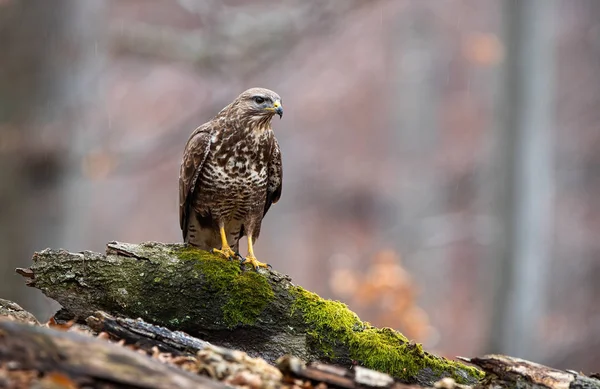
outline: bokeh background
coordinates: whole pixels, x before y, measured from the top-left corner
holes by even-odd
[[[107,241],[179,241],[177,181],[182,150],[189,134],[249,86],[272,88],[282,96],[286,115],[273,123],[284,155],[284,194],[265,219],[256,255],[298,283],[329,298],[340,299],[373,325],[394,327],[432,351],[451,357],[501,352],[560,367],[590,371],[600,369],[600,4],[595,0],[282,0],[278,1],[248,0],[0,0],[0,297],[16,301],[44,321],[57,307],[37,291],[25,287],[13,268],[28,265],[33,252],[47,247],[102,251]]]

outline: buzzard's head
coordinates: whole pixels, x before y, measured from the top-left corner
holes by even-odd
[[[242,115],[260,122],[269,122],[276,113],[281,118],[283,114],[283,109],[280,96],[276,93],[270,90],[262,88],[251,88],[242,93],[236,100],[233,105],[236,109]]]

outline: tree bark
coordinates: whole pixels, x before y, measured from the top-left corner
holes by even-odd
[[[160,351],[169,353],[178,356],[188,353],[194,354],[212,345],[208,342],[192,337],[180,331],[171,331],[163,327],[150,324],[140,319],[134,319],[122,317],[114,317],[103,312],[96,312],[94,315],[87,318],[86,323],[89,328],[98,333],[104,332],[110,335],[112,339],[124,340],[126,344],[133,344],[140,349],[150,352],[156,347]]]
[[[135,244],[110,242],[105,255],[88,251],[79,253],[47,249],[34,255],[30,269],[17,269],[27,279],[27,283],[60,303],[66,310],[83,320],[97,311],[128,317],[139,317],[149,322],[175,330],[180,330],[222,346],[241,350],[271,362],[287,353],[306,360],[328,361],[345,366],[360,365],[387,373],[403,381],[431,385],[442,377],[450,376],[462,383],[472,383],[482,376],[477,369],[424,352],[421,346],[410,342],[402,334],[386,328],[380,329],[363,322],[342,303],[326,300],[293,284],[289,277],[267,270],[242,269],[237,261],[225,260],[211,254],[180,244],[143,243]]]
[[[481,383],[481,387],[491,388],[498,387],[502,388],[565,389],[600,389],[600,380],[572,371],[565,371],[559,370],[518,358],[502,355],[488,355],[484,357],[471,359],[461,358],[466,361],[476,365],[483,369],[487,374],[485,380]]]
[[[19,370],[34,370],[40,373],[51,374],[58,380],[57,374],[64,374],[60,381],[68,380],[74,386],[60,385],[43,387],[75,387],[81,385],[87,386],[116,388],[120,387],[135,388],[183,388],[222,389],[227,388],[224,384],[196,375],[147,357],[129,349],[94,338],[71,332],[59,331],[37,326],[5,321],[0,321],[0,361],[16,363]]]

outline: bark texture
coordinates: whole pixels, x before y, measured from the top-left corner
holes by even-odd
[[[297,357],[285,356],[277,360],[277,369],[260,358],[252,358],[240,351],[218,347],[180,332],[174,331],[136,319],[112,316],[104,312],[98,312],[87,318],[87,325],[63,321],[66,311],[60,313],[47,324],[50,328],[29,320],[30,314],[11,301],[1,300],[0,305],[0,387],[23,388],[35,387],[160,388],[180,388],[193,387],[217,389],[226,387],[265,389],[284,389],[322,387],[337,389],[419,389],[423,388],[456,389],[518,388],[525,389],[600,389],[600,382],[595,375],[589,377],[577,372],[559,370],[524,360],[502,355],[488,355],[483,357],[463,360],[480,367],[487,377],[473,385],[461,385],[448,376],[430,386],[407,385],[395,380],[389,375],[356,366],[348,369],[318,362],[307,363]]]
[[[478,386],[483,387],[518,388],[547,389],[600,389],[600,380],[582,374],[574,371],[563,371],[518,358],[502,355],[488,355],[483,357],[470,359],[462,358],[463,360],[481,367],[486,373],[486,379]]]
[[[48,380],[56,385],[47,387],[70,387],[87,386],[109,388],[184,388],[223,389],[227,387],[223,384],[162,363],[123,347],[80,334],[14,322],[0,320],[0,362],[11,362],[14,370],[32,370],[46,375]]]
[[[35,254],[31,268],[17,270],[27,279],[27,283],[60,303],[68,311],[83,320],[100,310],[118,316],[137,318],[174,330],[181,330],[215,344],[244,351],[272,362],[282,355],[290,354],[308,361],[325,361],[347,366],[357,364],[387,373],[403,381],[429,386],[443,377],[451,377],[461,383],[475,383],[483,374],[475,368],[426,353],[419,344],[410,343],[403,335],[390,329],[373,327],[363,322],[342,303],[326,300],[293,284],[289,277],[270,270],[255,271],[249,268],[241,268],[239,262],[226,260],[181,244],[144,243],[134,244],[110,242],[106,254],[90,252],[73,253],[63,250],[45,250]]]

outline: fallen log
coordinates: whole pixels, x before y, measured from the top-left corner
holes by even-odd
[[[228,387],[221,383],[154,360],[129,349],[94,338],[72,332],[59,331],[43,327],[3,320],[0,323],[0,362],[11,363],[11,370],[32,371],[42,375],[60,385],[45,387],[73,387],[86,386],[116,388],[141,388],[154,389],[183,388],[224,389]]]
[[[293,284],[289,277],[270,270],[241,268],[239,262],[224,259],[182,244],[164,244],[151,242],[140,244],[110,242],[105,255],[87,251],[79,253],[47,249],[35,254],[30,269],[16,269],[26,280],[28,285],[39,289],[82,321],[98,310],[118,316],[140,317],[149,322],[175,330],[183,331],[223,347],[238,349],[272,362],[282,355],[290,354],[306,360],[331,362],[348,367],[355,364],[387,373],[404,382],[430,386],[443,377],[451,377],[460,383],[473,384],[483,376],[478,369],[425,352],[419,344],[412,343],[400,333],[387,328],[376,328],[362,321],[342,303],[326,300]]]
[[[178,331],[171,331],[165,328],[147,323],[140,319],[133,320],[129,318],[115,317],[99,311],[85,320],[88,327],[98,333],[103,332],[107,334],[114,339],[121,340],[128,344],[133,345],[146,351],[150,351],[155,347],[162,352],[167,352],[177,356],[189,354],[195,354],[209,346],[211,346],[210,343],[190,336],[188,334]]]
[[[460,358],[460,359],[478,366],[486,372],[486,378],[479,386],[486,387],[517,388],[537,388],[560,389],[600,389],[600,380],[590,377],[574,371],[563,371],[518,358],[502,355],[488,355],[483,357],[470,359],[466,358]]]
[[[0,387],[59,387],[66,388],[86,386],[109,388],[125,387],[140,388],[197,387],[207,388],[207,381],[196,382],[196,375],[209,376],[214,384],[211,388],[217,389],[220,381],[230,387],[264,389],[330,388],[335,389],[420,389],[425,387],[416,385],[404,385],[385,374],[355,366],[348,369],[316,362],[308,363],[293,356],[284,356],[277,360],[277,369],[260,359],[255,359],[242,352],[218,347],[180,332],[174,331],[136,319],[111,316],[104,312],[97,312],[86,320],[88,325],[52,319],[47,325],[62,331],[39,327],[39,323],[26,320],[28,325],[6,322],[21,321],[13,316],[15,311],[27,316],[31,315],[16,304],[2,299],[0,305],[10,309],[0,309]],[[461,360],[479,366],[487,376],[475,385],[461,385],[447,376],[431,386],[436,389],[474,389],[497,388],[548,389],[600,389],[600,380],[574,371],[562,371],[517,358],[500,355],[489,355],[482,357]],[[118,343],[111,344],[106,341],[107,337]]]

